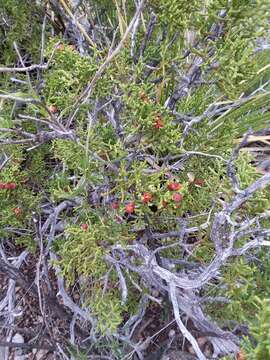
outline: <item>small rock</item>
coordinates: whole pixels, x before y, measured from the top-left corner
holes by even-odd
[[[17,307],[14,311],[13,313],[14,317],[19,317],[23,315],[23,308],[21,306],[17,306]]]
[[[172,337],[171,338],[175,336],[176,333],[174,329],[172,329],[170,330],[168,335],[170,336],[168,337]]]
[[[19,343],[24,343],[24,339],[22,335],[18,333],[17,333],[13,336],[12,341],[12,342]]]
[[[153,289],[152,292],[152,296],[156,297],[156,299],[159,295],[159,292],[155,289]]]
[[[27,360],[27,356],[25,355],[17,355],[15,351],[14,358],[14,360]]]
[[[15,349],[14,358],[14,360],[23,360],[26,358],[22,355],[23,353],[22,349],[18,347],[18,348]],[[24,343],[24,339],[22,335],[18,333],[17,333],[13,336],[12,341],[12,342],[22,344]]]
[[[43,317],[39,315],[37,317],[37,322],[39,323],[43,323]]]

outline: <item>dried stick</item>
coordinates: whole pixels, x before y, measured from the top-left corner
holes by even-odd
[[[1,73],[5,73],[12,72],[10,73],[21,72],[29,72],[37,69],[41,70],[45,70],[49,67],[48,66],[47,64],[33,64],[33,65],[22,67],[0,67],[0,71]]]
[[[176,292],[176,288],[172,281],[168,284],[169,288],[169,292],[173,307],[174,315],[177,324],[180,330],[183,335],[191,344],[199,360],[207,360],[206,358],[199,347],[198,343],[192,335],[187,329],[181,320],[180,316],[179,309]]]
[[[124,277],[120,267],[119,264],[116,264],[115,266],[119,279],[120,283],[121,291],[122,296],[121,305],[124,305],[126,303],[128,294],[128,291],[125,278]]]
[[[89,36],[84,28],[77,20],[68,6],[64,0],[59,0],[59,1],[66,12],[71,18],[78,28],[79,30],[84,36],[87,41],[91,47],[96,48],[96,44],[93,41]]]
[[[255,192],[263,189],[270,184],[270,173],[267,173],[248,187],[235,197],[232,203],[227,206],[226,212],[228,215],[230,214],[237,209],[244,203],[252,197]]]
[[[19,67],[0,67],[0,73],[6,73],[25,72],[29,72],[35,70],[47,70],[50,64],[58,45],[59,45],[59,41],[54,47],[49,59],[47,63],[45,64],[34,64],[29,66]]]

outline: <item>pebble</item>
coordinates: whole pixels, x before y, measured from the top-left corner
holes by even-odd
[[[17,355],[15,351],[14,358],[14,360],[27,360],[27,356],[25,355]]]
[[[22,335],[18,333],[17,333],[13,336],[12,341],[12,342],[19,343],[24,343],[24,339]]]
[[[168,335],[170,336],[168,337],[172,337],[171,338],[175,336],[176,333],[175,330],[172,329],[170,330]]]
[[[14,356],[14,360],[25,360],[26,358],[25,354],[24,356],[23,353],[23,349],[22,349],[18,347],[18,348],[15,349]],[[12,342],[17,343],[23,344],[24,343],[24,339],[22,335],[18,333],[17,333],[13,336],[12,341]]]
[[[158,291],[155,289],[153,289],[152,292],[152,296],[156,297],[156,299],[159,295],[159,291]]]

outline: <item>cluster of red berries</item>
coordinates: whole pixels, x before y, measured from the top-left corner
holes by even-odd
[[[116,200],[114,201],[113,202],[111,205],[114,210],[118,209],[119,207],[119,201]]]
[[[179,203],[183,200],[183,195],[179,192],[183,187],[184,186],[180,183],[175,181],[170,181],[167,185],[167,189],[172,192],[173,192],[172,196],[172,200],[178,205],[175,206],[180,207]],[[125,206],[125,212],[128,214],[133,214],[135,211],[135,202],[133,201],[129,201]],[[149,192],[144,192],[142,196],[142,202],[145,204],[151,203],[153,199],[153,194]],[[119,208],[120,204],[119,200],[114,200],[111,204],[112,209],[116,210]],[[193,179],[192,182],[193,183],[198,186],[201,187],[204,185],[204,181],[200,179]],[[88,224],[84,223],[82,224],[81,225],[81,229],[85,231],[89,230],[88,229]],[[168,204],[168,202],[164,200],[162,203],[164,207]]]
[[[172,192],[172,197],[171,199],[176,203],[176,207],[179,208],[180,204],[179,203],[183,200],[183,196],[184,195],[179,192],[183,187],[184,186],[180,183],[175,181],[170,181],[167,185],[167,189]],[[135,211],[135,201],[129,201],[125,206],[125,212],[128,214],[133,214]],[[142,202],[145,204],[151,203],[153,199],[153,194],[150,192],[144,192],[142,196]],[[194,179],[190,182],[195,184],[196,186],[200,187],[204,186],[205,182],[203,180],[194,178]],[[111,204],[112,209],[117,210],[120,206],[120,201],[118,200],[114,200]],[[89,227],[88,224],[84,223],[82,224],[81,225],[81,229],[85,231],[87,231]],[[162,203],[165,208],[168,204],[168,202],[164,200]]]
[[[174,192],[172,196],[172,200],[177,203],[181,202],[183,199],[183,195],[178,192],[177,191],[181,189],[183,187],[182,184],[175,182],[169,182],[167,186],[167,187],[170,191],[174,191]],[[142,202],[145,204],[151,203],[153,199],[153,194],[149,192],[144,192],[142,196]],[[135,211],[135,202],[133,201],[129,201],[125,206],[125,212],[129,214],[133,214]],[[119,208],[120,204],[118,200],[116,200],[112,202],[111,207],[115,210]],[[164,200],[163,205],[165,206],[168,204]]]
[[[129,214],[131,214],[135,212],[135,202],[133,201],[129,202],[125,205],[125,212]],[[152,201],[153,197],[153,195],[149,192],[145,192],[142,197],[142,200],[144,204],[146,204]],[[119,201],[116,200],[112,202],[111,207],[115,210],[119,208]]]
[[[0,183],[0,190],[13,190],[17,187],[16,183],[12,182],[5,183],[1,182]]]
[[[158,130],[163,128],[164,126],[164,124],[160,115],[159,114],[155,117],[154,122],[154,128],[158,129]]]

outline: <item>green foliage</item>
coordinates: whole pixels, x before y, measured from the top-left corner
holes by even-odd
[[[66,140],[58,139],[53,142],[52,148],[54,151],[54,155],[57,160],[61,160],[67,167],[68,170],[75,171],[79,173],[83,172],[82,171],[85,167],[85,158],[83,150],[84,149],[77,144]]]
[[[87,360],[88,358],[88,351],[79,349],[80,348],[73,346],[75,345],[69,345],[68,347],[68,351],[72,357],[73,359],[78,360]]]
[[[143,149],[151,147],[154,152],[162,156],[170,151],[172,155],[176,153],[178,148],[177,143],[181,134],[179,124],[173,122],[171,117],[167,110],[159,102],[155,87],[144,87],[140,85],[122,86],[122,88],[125,93],[126,107],[124,117],[126,118],[127,126],[125,130],[126,134],[128,134],[128,138],[132,138],[133,133],[137,137],[142,137],[139,146]],[[161,129],[157,128],[157,123],[160,118],[161,124]]]
[[[64,115],[68,114],[71,107],[86,84],[97,69],[97,65],[93,60],[95,59],[88,57],[83,57],[75,50],[74,46],[63,43],[57,39],[53,38],[46,48],[46,55],[48,59],[56,47],[55,55],[52,61],[52,65],[50,71],[45,74],[45,86],[42,93],[46,100],[47,104],[56,106],[58,111]]]
[[[223,280],[218,289],[216,287],[210,286],[208,290],[208,295],[225,295],[229,300],[229,304],[219,304],[217,309],[214,304],[208,305],[207,308],[209,313],[221,323],[234,320],[240,323],[247,323],[253,330],[252,335],[259,322],[256,318],[258,311],[258,304],[262,302],[269,297],[268,281],[269,277],[269,262],[268,255],[262,251],[255,254],[261,259],[257,262],[248,262],[242,259],[238,259],[232,260],[230,264],[225,267],[223,274]],[[254,339],[260,342],[258,336]],[[264,326],[262,321],[261,326]]]
[[[222,115],[210,122],[206,119],[194,127],[197,131],[189,134],[185,140],[184,145],[186,150],[199,151],[210,153],[219,154],[225,157],[229,155],[228,150],[235,146],[237,138],[241,137],[250,130],[255,131],[261,130],[267,126],[269,119],[268,111],[270,103],[269,100],[269,92],[256,95],[243,104],[226,112]],[[196,92],[193,96],[197,97]]]
[[[84,305],[90,307],[92,313],[97,319],[97,331],[104,335],[108,333],[114,333],[119,325],[123,321],[122,315],[125,308],[121,306],[118,292],[112,289],[104,294],[100,288],[102,286],[104,274],[109,270],[104,260],[107,247],[117,241],[125,244],[130,238],[128,234],[126,225],[120,225],[112,219],[97,217],[97,213],[90,216],[89,209],[85,214],[85,218],[80,220],[84,221],[90,226],[86,231],[79,226],[68,226],[65,230],[65,239],[59,240],[55,246],[61,258],[58,263],[61,267],[63,276],[67,279],[68,284],[73,284],[78,275],[83,277],[86,283],[91,278],[92,285],[91,290],[86,287],[87,298]],[[115,282],[115,277],[113,273],[110,273],[110,277],[111,287]],[[84,211],[79,211],[81,217]]]
[[[66,227],[65,234],[65,239],[59,241],[57,246],[62,259],[60,263],[63,270],[63,274],[67,276],[69,283],[73,283],[75,274],[80,274],[86,277],[91,276],[95,279],[99,279],[107,269],[107,264],[103,261],[107,246],[116,242],[125,243],[130,239],[128,232],[128,227],[126,223],[120,224],[112,217],[104,217],[96,211],[94,214],[86,205],[85,209],[77,208],[76,210],[81,216],[80,222],[77,226],[71,225]],[[81,223],[87,223],[89,227],[87,231],[81,228]],[[110,214],[113,214],[112,209]]]
[[[2,183],[15,183],[16,187],[14,190],[6,190],[4,189],[0,190],[0,201],[1,205],[0,220],[0,235],[2,239],[11,239],[18,244],[22,244],[31,248],[34,249],[35,245],[33,237],[32,218],[32,211],[36,210],[37,205],[41,198],[31,188],[31,183],[27,172],[19,170],[24,159],[20,148],[13,147],[10,153],[13,157],[1,172],[0,181]]]
[[[195,0],[190,1],[166,0],[159,1],[151,0],[150,2],[159,14],[160,24],[165,24],[171,32],[179,31],[179,35],[180,47],[183,48],[185,43],[190,48],[192,53],[199,55],[204,59],[206,65],[210,65],[208,53],[214,51],[215,55],[211,57],[211,63],[218,63],[218,70],[211,75],[210,79],[216,81],[221,92],[226,94],[230,98],[236,98],[241,94],[239,84],[243,81],[247,82],[253,78],[256,72],[256,61],[249,61],[252,59],[255,46],[255,41],[265,30],[268,26],[266,22],[268,8],[270,4],[269,0],[232,1],[224,0],[202,2]],[[213,32],[213,23],[218,24],[221,36],[217,37]],[[226,11],[226,17],[223,16]],[[207,40],[204,39],[208,36]]]
[[[164,0],[160,1],[154,0],[149,1],[154,8],[154,9],[159,12],[161,21],[166,24],[177,29],[182,31],[186,29],[195,28],[199,27],[203,18],[202,11],[202,4],[199,0],[183,1],[176,1]]]
[[[91,275],[95,278],[101,277],[106,270],[106,263],[103,261],[104,251],[101,246],[99,246],[98,242],[103,240],[100,229],[95,231],[95,226],[91,226],[91,231],[85,231],[79,227],[74,227],[74,226],[66,229],[67,240],[62,243],[59,252],[62,259],[60,262],[63,274],[67,279],[70,284],[74,282],[76,275],[80,274],[86,277]]]
[[[115,291],[106,292],[106,294],[103,294],[101,289],[96,289],[92,292],[92,296],[88,299],[88,304],[92,311],[94,315],[96,315],[98,320],[97,327],[97,331],[99,331],[102,335],[111,334],[115,333],[118,327],[122,323],[123,319],[122,315],[125,310],[125,308],[120,302],[119,298],[119,294]]]
[[[265,86],[270,78],[270,73],[269,60],[270,50],[263,50],[265,51],[260,51],[255,54],[252,59],[253,59],[254,65],[256,65],[256,74],[248,81],[244,81],[242,85],[242,88],[243,92],[247,94],[247,95],[251,93],[262,86],[264,86],[265,90],[269,91],[269,84]]]
[[[40,23],[42,18],[43,9],[36,6],[35,2],[28,0],[24,1],[16,0],[0,0],[0,12],[1,18],[6,20],[1,24],[0,33],[0,63],[11,64],[16,58],[16,53],[14,49],[13,42],[16,41],[17,45],[24,51],[32,56],[35,61],[39,52],[41,33]]]
[[[51,149],[47,144],[42,146],[37,150],[37,149],[33,150],[29,156],[26,161],[27,163],[27,174],[31,180],[35,185],[41,186],[45,188],[48,184],[49,183],[50,169],[49,171],[50,166],[49,164],[51,160],[50,160],[52,155],[51,153]]]
[[[270,358],[270,331],[269,333],[270,325],[270,302],[269,298],[261,299],[257,297],[255,299],[255,304],[256,310],[255,319],[250,327],[252,338],[251,340],[246,338],[244,342],[244,348],[246,352],[247,359],[252,360],[264,360]],[[256,342],[257,346],[254,347],[254,339]]]

